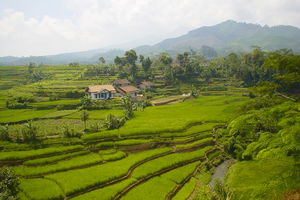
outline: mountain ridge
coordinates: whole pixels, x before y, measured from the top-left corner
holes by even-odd
[[[142,45],[134,48],[138,54],[142,54],[148,56],[154,56],[161,52],[167,52],[173,55],[192,49],[198,51],[200,51],[203,46],[213,47],[219,55],[224,55],[230,52],[246,52],[251,50],[252,46],[259,46],[265,50],[274,50],[282,48],[287,48],[292,49],[296,52],[300,52],[300,29],[296,27],[288,25],[284,25],[272,26],[241,22],[237,22],[233,20],[228,20],[212,26],[203,26],[192,30],[181,36],[172,38],[168,38],[154,45]],[[112,49],[97,49],[85,51],[66,53],[54,55],[42,56],[20,57],[7,56],[5,57],[0,57],[0,65],[24,65],[30,62],[35,62],[38,64],[67,64],[71,62],[78,62],[84,64],[96,64],[100,56],[104,57],[107,61],[109,63],[113,62],[114,57],[124,55],[124,50],[116,48]]]

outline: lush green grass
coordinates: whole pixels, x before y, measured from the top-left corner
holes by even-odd
[[[213,134],[210,132],[203,132],[197,135],[184,137],[179,137],[172,139],[171,137],[171,141],[176,143],[179,142],[190,142],[188,141],[193,140],[202,139],[202,138],[211,136]]]
[[[176,96],[169,96],[160,98],[156,98],[156,99],[151,101],[151,103],[153,103],[155,105],[160,104],[158,105],[164,104],[175,101],[184,100],[182,99],[186,98],[186,96],[178,95],[174,95]]]
[[[216,125],[220,125],[220,123],[203,123],[205,124],[197,125],[193,126],[182,132],[178,132],[162,133],[161,132],[160,137],[182,137],[191,135],[202,132],[207,131],[209,131],[213,129]]]
[[[89,114],[89,118],[92,119],[105,119],[107,115],[111,114],[114,115],[120,116],[124,115],[124,111],[120,109],[119,110],[115,109],[106,109],[102,110],[95,110],[87,111]],[[78,112],[67,116],[64,118],[75,119],[80,119],[80,112]]]
[[[206,138],[194,141],[195,142],[180,145],[176,145],[176,148],[189,148],[197,146],[205,143],[209,141],[212,141],[213,138],[211,137],[207,137],[209,138]]]
[[[104,142],[96,144],[95,147],[101,148],[102,147],[108,147],[121,146],[134,145],[148,143],[154,141],[151,139],[129,139],[125,140],[118,141],[112,142],[114,141],[108,142]]]
[[[188,142],[192,140],[195,140],[211,136],[212,135],[210,131],[208,132],[201,132],[201,133],[189,136],[185,136],[181,137],[180,136],[168,138],[162,138],[168,141],[170,141],[176,143]]]
[[[55,107],[61,105],[79,105],[80,103],[80,99],[62,99],[64,100],[49,101],[45,101],[37,102],[29,104],[29,106],[30,106],[38,108],[51,107]]]
[[[77,197],[73,198],[75,200],[86,200],[97,199],[101,198],[101,200],[110,200],[119,192],[120,192],[125,188],[137,180],[133,179],[135,178],[130,178],[123,181],[110,186],[109,186],[99,189],[86,193]]]
[[[43,144],[47,146],[54,146],[61,145],[65,146],[69,145],[82,144],[83,142],[80,138],[74,137],[71,138],[67,137],[56,137],[52,138],[49,138],[45,140],[43,140]]]
[[[25,81],[25,73],[26,67],[22,66],[13,66],[15,67],[7,66],[1,66],[0,69],[0,90],[8,89],[19,84],[20,84]]]
[[[146,134],[152,134],[166,132],[176,131],[184,129],[188,125],[192,123],[199,122],[225,122],[229,120],[233,117],[238,105],[242,104],[246,98],[239,97],[217,96],[210,96],[206,97],[200,97],[194,100],[190,100],[185,102],[172,105],[155,107],[149,107],[143,111],[136,112],[136,117],[126,122],[124,126],[120,128],[119,133],[120,131],[121,136],[131,135]],[[118,130],[113,130],[111,131],[105,131],[98,133],[85,135],[83,139],[87,140],[91,140],[99,138],[103,138],[109,136],[118,136]],[[230,103],[228,102],[233,101]]]
[[[148,200],[154,200],[152,199],[159,200],[163,200],[168,193],[174,187],[179,183],[183,181],[185,177],[192,173],[195,168],[199,163],[200,162],[195,162],[190,164],[176,169],[171,171],[164,174],[159,177],[155,177],[136,187],[127,193],[122,199],[127,200],[141,200],[139,199]]]
[[[38,175],[48,173],[53,173],[58,171],[71,169],[75,167],[78,167],[92,164],[99,163],[104,160],[99,155],[95,153],[91,153],[86,155],[75,157],[68,160],[64,160],[51,165],[38,166],[34,167],[28,166],[20,166],[12,167],[12,168],[16,173],[17,175],[26,176]]]
[[[281,159],[269,159],[257,161],[247,161],[239,162],[233,165],[230,169],[227,177],[226,182],[232,190],[236,198],[243,200],[249,200],[278,199],[282,199],[282,193],[288,190],[296,189],[300,189],[299,173],[298,178],[293,174],[294,170],[293,166],[294,162],[292,158],[283,158]]]
[[[121,151],[118,151],[112,154],[108,154],[100,155],[101,156],[103,160],[108,161],[118,160],[126,157],[126,153],[125,153]]]
[[[109,149],[105,150],[100,150],[98,153],[101,155],[108,155],[113,154],[117,152],[117,149]]]
[[[103,161],[109,161],[118,160],[123,158],[127,155],[123,152],[120,151],[113,154],[105,155],[100,155],[96,153],[90,153],[90,154],[73,157],[67,160],[63,160],[53,164],[40,166],[20,166],[12,167],[16,174],[22,176],[30,176],[44,174],[49,173],[53,173],[59,171],[63,171],[78,167],[84,166],[91,165],[102,162]],[[48,158],[51,159],[52,157]]]
[[[0,149],[3,151],[9,152],[10,151],[18,151],[31,150],[32,148],[33,147],[29,144],[23,143],[22,144],[9,141],[0,141]]]
[[[20,121],[33,119],[42,117],[52,112],[55,112],[55,110],[40,110],[22,109],[11,109],[9,110],[4,110],[0,111],[0,123],[16,122]]]
[[[19,188],[20,186],[21,191],[23,191],[29,199],[34,200],[39,200],[44,199],[42,200],[53,199],[61,199],[63,198],[63,194],[61,190],[58,185],[54,182],[53,181],[41,178],[38,178],[34,179],[21,179]],[[45,194],[47,194],[46,197],[45,199]]]
[[[75,110],[60,110],[58,111],[52,112],[41,117],[42,119],[45,118],[56,118],[66,116],[79,111]]]
[[[0,152],[0,161],[11,161],[15,160],[32,158],[40,156],[42,156],[50,154],[60,153],[68,151],[77,150],[83,149],[84,147],[80,145],[76,145],[74,146],[70,146],[54,147],[41,149],[24,151],[18,151],[4,152]]]
[[[99,189],[80,196],[75,198],[79,200],[82,199],[94,199],[101,196],[102,200],[110,199],[119,192],[135,181],[135,180],[143,177],[173,164],[179,162],[186,160],[192,157],[191,153],[198,156],[204,151],[200,150],[194,152],[173,154],[156,159],[148,162],[136,168],[133,173],[130,179],[121,182],[114,185]],[[187,175],[187,174],[192,172],[195,167],[199,162],[194,163],[190,164],[185,167],[180,167],[179,170],[173,170],[168,173],[168,179],[173,182],[180,183]],[[185,157],[174,161],[173,160],[178,157]],[[152,191],[155,192],[157,191]]]
[[[196,183],[196,180],[193,176],[189,181],[189,182],[184,185],[182,189],[171,199],[176,200],[184,200],[188,198],[189,196],[193,191]]]
[[[38,135],[41,136],[47,136],[63,134],[64,131],[66,126],[70,129],[73,129],[78,132],[83,132],[84,128],[84,123],[79,119],[40,119],[42,120],[37,120],[32,122],[33,125],[38,128]],[[10,125],[9,128],[9,133],[11,136],[15,136],[22,128],[23,124],[19,124],[15,125]],[[99,126],[100,122],[97,120],[88,120],[87,123],[87,128],[89,128],[93,125],[98,124]],[[45,124],[47,124],[46,128]],[[52,114],[51,112],[50,115]]]
[[[43,165],[48,164],[59,161],[65,159],[77,156],[82,155],[89,153],[89,151],[78,151],[80,152],[75,152],[61,155],[49,157],[36,159],[26,161],[22,164],[30,166],[31,165]]]
[[[168,148],[163,148],[161,149],[155,149],[133,154],[128,155],[128,157],[121,160],[87,168],[57,173],[45,176],[47,177],[56,180],[62,187],[67,194],[71,194],[89,187],[96,185],[101,184],[126,174],[131,166],[145,159],[171,150]]]
[[[111,141],[98,143],[94,145],[95,147],[99,148],[110,147],[114,147],[130,145],[145,144],[145,143],[156,142],[166,141],[173,142],[183,142],[188,141],[194,139],[201,138],[206,136],[210,136],[212,134],[209,132],[202,132],[206,130],[211,130],[214,125],[216,125],[216,123],[208,123],[210,124],[205,124],[196,126],[192,126],[192,127],[183,132],[173,133],[166,133],[160,134],[160,137],[155,137],[152,139],[128,139],[116,141]],[[195,144],[187,144],[187,147],[195,146],[196,145],[196,141]],[[208,141],[210,139],[204,139],[202,142]],[[197,143],[201,143],[200,141]]]
[[[207,171],[206,169],[202,169],[199,174],[197,174],[196,178],[199,183],[197,190],[196,197],[193,199],[202,200],[210,200],[211,198],[211,193],[209,185],[209,183],[211,179],[211,171]],[[180,194],[180,191],[179,192]]]
[[[162,157],[156,159],[145,163],[134,170],[132,177],[136,178],[137,179],[141,178],[145,176],[166,168],[185,161],[191,160],[196,158],[200,158],[204,156],[206,151],[207,151],[213,148],[210,145],[199,150],[194,151],[190,152],[180,153],[176,153],[172,154]]]

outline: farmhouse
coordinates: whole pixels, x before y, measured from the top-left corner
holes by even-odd
[[[139,88],[143,90],[146,89],[151,89],[151,88],[153,85],[153,83],[149,81],[143,81],[139,84]]]
[[[118,88],[120,93],[124,96],[130,96],[134,98],[136,98],[138,93],[139,93],[140,90],[137,88],[133,86],[129,85],[129,86],[120,87]]]
[[[87,90],[86,88],[86,93],[93,99],[108,99],[113,98],[116,93],[116,92],[115,88],[111,85],[95,85],[91,86],[88,86]]]
[[[126,79],[116,79],[113,83],[114,86],[117,87],[122,87],[127,86],[131,83]]]

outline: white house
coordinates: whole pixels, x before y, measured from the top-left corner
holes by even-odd
[[[116,93],[116,92],[115,88],[111,85],[95,85],[91,86],[88,86],[87,90],[86,88],[86,93],[93,99],[109,99],[114,97]]]

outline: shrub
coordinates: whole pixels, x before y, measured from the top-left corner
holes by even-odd
[[[118,129],[123,125],[124,125],[125,121],[126,121],[125,118],[121,117],[118,117],[114,115],[109,114],[103,122],[103,127],[107,129],[107,130]]]
[[[254,98],[252,99],[242,106],[241,107],[240,111],[245,112],[245,111],[254,110],[258,110],[262,108],[266,108],[274,106],[279,104],[283,102],[282,101],[281,99],[269,98],[264,97],[260,97],[258,98]]]
[[[56,110],[72,110],[77,108],[78,106],[78,104],[66,104],[62,105],[58,105],[56,106]]]
[[[60,98],[58,94],[54,94],[49,97],[49,101],[55,101],[60,100]]]
[[[31,103],[36,101],[34,97],[34,96],[26,94],[23,95],[15,96],[11,98],[6,101],[6,107],[10,109],[19,109],[26,108],[28,107],[28,103]]]
[[[7,141],[11,140],[10,139],[9,134],[8,125],[4,126],[0,126],[0,140]]]
[[[27,106],[29,105],[25,102],[26,103],[18,103],[17,101],[13,100],[7,100],[6,103],[6,108],[11,109],[21,109],[29,107]]]
[[[211,200],[231,200],[233,199],[233,195],[232,193],[226,185],[218,179],[216,179],[213,185],[213,186],[210,187],[210,190]]]
[[[34,97],[35,96],[26,95],[22,95],[20,96],[16,96],[12,99],[19,103],[31,103],[36,101]]]
[[[125,97],[127,98],[123,98],[123,103],[125,114],[126,119],[130,119],[134,117],[134,103],[132,98],[130,97]]]
[[[92,101],[91,97],[90,97],[86,95],[80,99],[81,105],[83,109],[86,109],[92,106]]]
[[[89,129],[91,129],[88,131],[93,132],[98,132],[100,130],[100,126],[98,122],[95,122],[95,123],[91,125]]]
[[[16,177],[15,172],[8,168],[1,168],[0,171],[0,199],[6,200],[13,200],[17,199],[16,196],[18,192],[19,179]]]
[[[23,125],[21,129],[21,134],[24,142],[25,141],[33,141],[37,139],[38,127],[36,127],[31,121]]]
[[[67,91],[64,95],[65,98],[80,98],[84,96],[86,94],[82,91],[75,90],[71,91]]]
[[[85,131],[87,129],[86,126],[86,122],[89,118],[89,113],[87,111],[83,111],[81,114],[80,118],[82,119],[80,120],[84,122]]]
[[[76,137],[80,138],[82,134],[81,132],[77,131],[76,132],[74,128],[72,128],[70,129],[66,124],[63,128],[63,133],[62,131],[63,136],[67,138]]]

